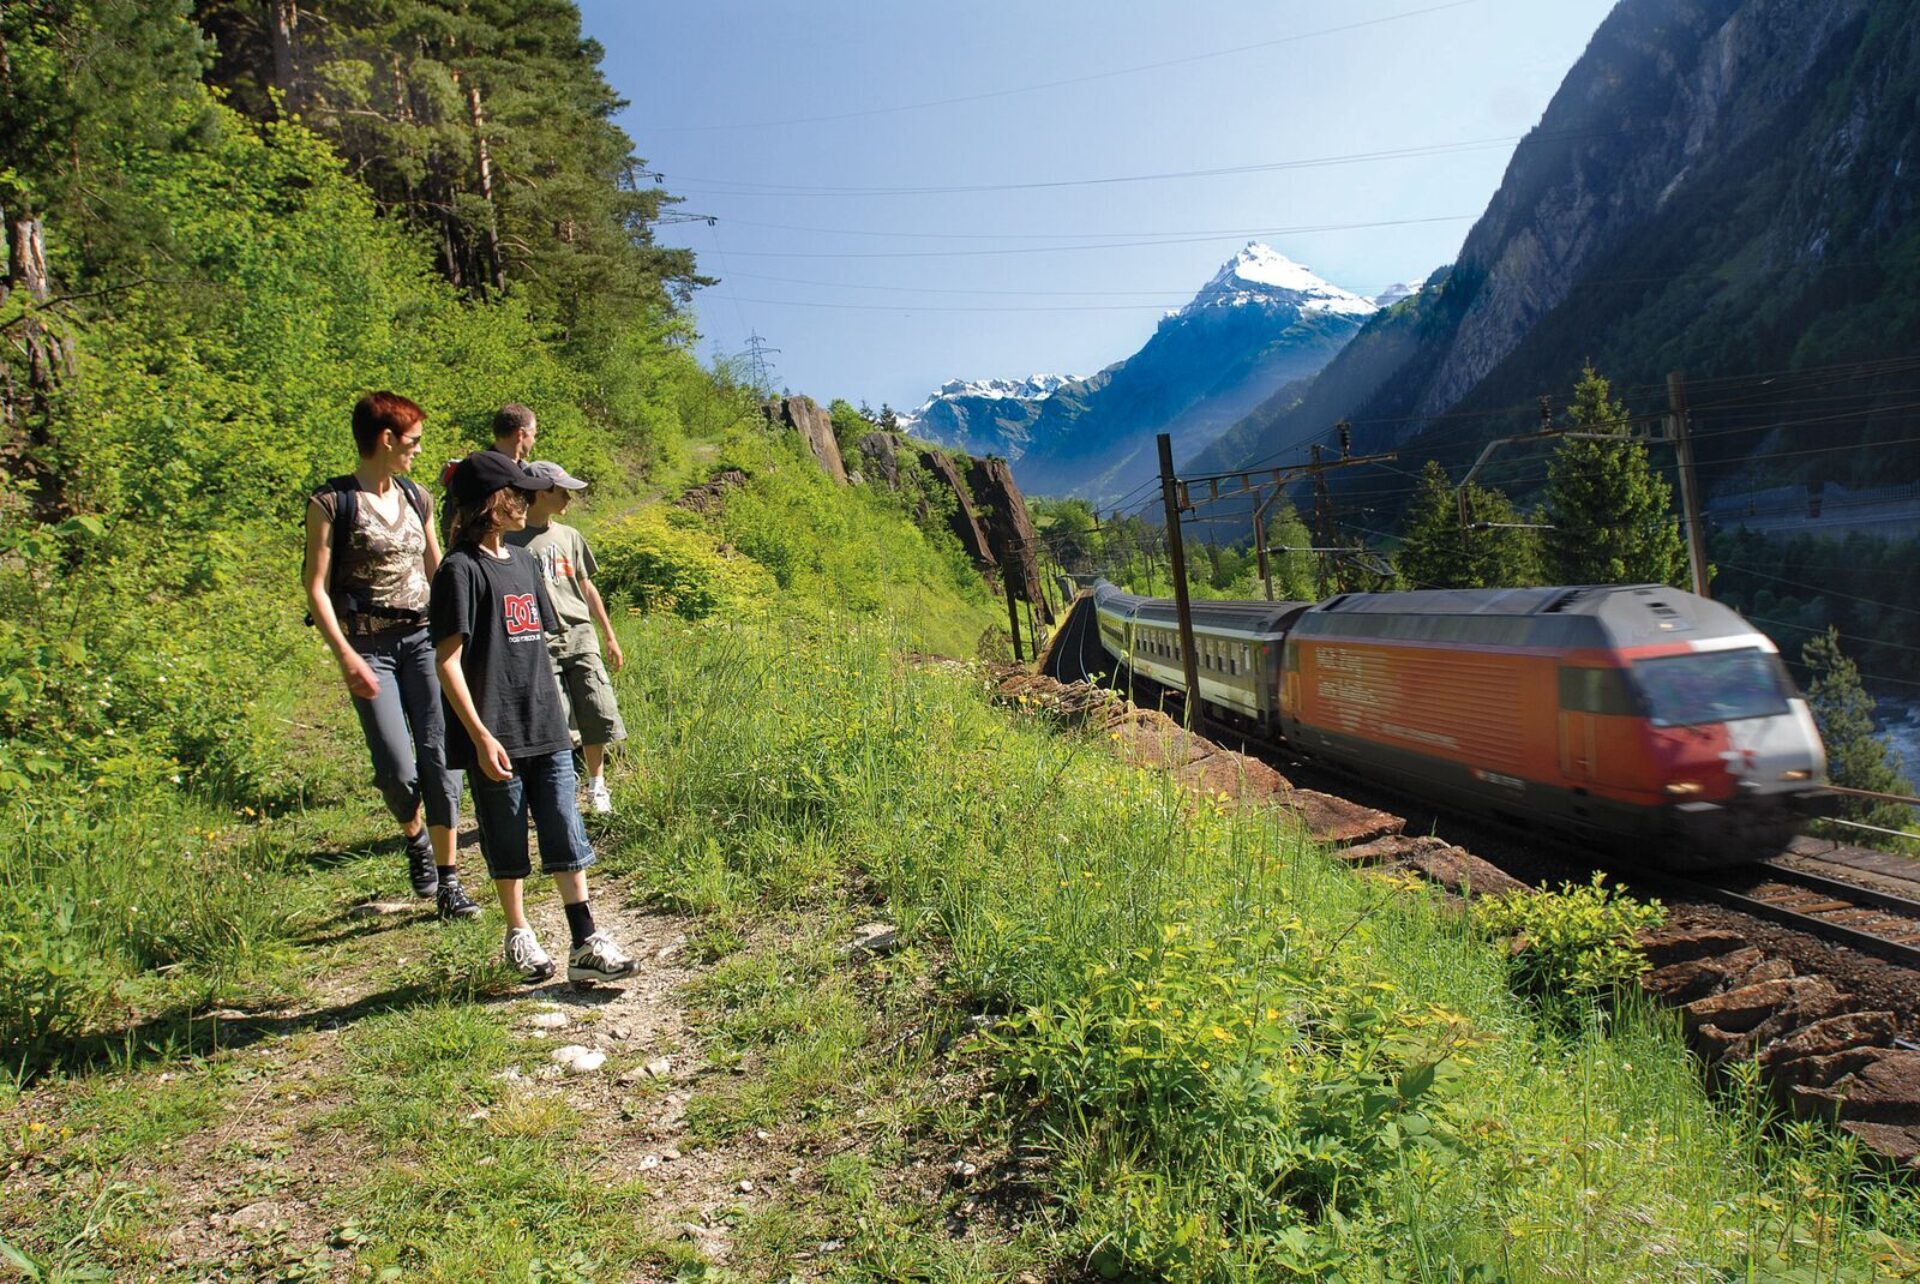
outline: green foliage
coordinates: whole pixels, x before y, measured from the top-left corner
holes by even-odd
[[[1808,640],[1800,657],[1812,678],[1805,693],[1826,749],[1829,777],[1837,785],[1880,793],[1913,796],[1913,784],[1898,771],[1886,744],[1876,736],[1872,714],[1873,702],[1862,687],[1858,666],[1842,651],[1840,631],[1831,627],[1825,634]],[[1914,819],[1910,809],[1900,804],[1848,798],[1841,801],[1842,813],[1859,822],[1897,830],[1911,828]]]
[[[1630,414],[1624,404],[1612,400],[1608,381],[1588,366],[1578,381],[1567,417],[1569,426],[1604,438],[1564,440],[1549,468],[1546,508],[1551,525],[1544,542],[1549,572],[1560,585],[1652,583],[1679,586],[1686,584],[1685,542],[1671,512],[1671,487],[1652,470],[1645,446],[1631,438]]]
[[[21,883],[0,883],[0,1065],[15,1073],[42,1066],[87,1029],[109,1000],[116,975],[110,963],[95,953],[76,927],[81,915],[73,896]]]
[[[1395,560],[1399,575],[1409,588],[1475,588],[1526,587],[1543,583],[1539,531],[1532,530],[1502,492],[1469,482],[1464,499],[1468,529],[1462,529],[1461,497],[1437,461],[1429,460],[1423,470],[1418,491],[1405,520],[1401,546]]]
[[[696,516],[683,510],[649,506],[595,528],[592,542],[601,569],[596,581],[605,593],[622,595],[643,610],[668,612],[692,621],[720,612],[732,614],[750,610],[775,590],[774,577],[763,564],[737,553],[728,555],[706,531]]]
[[[1912,649],[1907,634],[1920,611],[1920,578],[1909,573],[1920,561],[1920,538],[1877,538],[1855,532],[1840,538],[1802,534],[1785,535],[1741,529],[1715,532],[1710,543],[1715,597],[1734,607],[1775,638],[1783,654],[1796,655],[1807,641],[1838,627],[1866,685],[1887,678],[1892,686],[1920,677],[1920,653]]]
[[[1556,1001],[1616,993],[1636,979],[1648,966],[1635,938],[1638,932],[1663,923],[1666,910],[1657,902],[1640,902],[1604,884],[1604,875],[1597,871],[1588,885],[1565,884],[1556,892],[1515,891],[1473,902],[1474,922],[1493,935],[1514,938],[1509,960],[1516,984],[1523,990]]]
[[[829,415],[838,447],[844,459],[851,465],[858,459],[857,446],[861,439],[878,428],[878,424],[867,418],[855,407],[845,399],[835,398],[830,402]]]

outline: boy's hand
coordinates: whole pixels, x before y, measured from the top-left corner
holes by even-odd
[[[505,782],[513,777],[513,767],[511,759],[498,740],[489,733],[484,733],[475,748],[480,767],[488,777],[497,782]]]
[[[617,638],[610,634],[607,638],[607,653],[611,664],[612,672],[618,673],[624,665],[624,655]]]
[[[341,668],[346,684],[353,695],[363,699],[374,699],[379,689],[378,677],[364,659],[356,653],[350,653],[341,661]]]

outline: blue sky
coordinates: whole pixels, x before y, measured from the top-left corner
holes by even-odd
[[[797,392],[912,408],[945,379],[1089,373],[1138,349],[1163,311],[1180,305],[1249,239],[1260,239],[1341,286],[1368,295],[1448,262],[1498,184],[1519,135],[1531,128],[1613,0],[1183,0],[1179,3],[1002,0],[942,5],[881,0],[704,0],[691,4],[581,0],[586,31],[606,46],[605,74],[630,104],[620,121],[684,211],[718,220],[662,227],[661,241],[690,246],[721,284],[696,298],[701,356],[740,353],[752,331],[776,348],[777,381]]]

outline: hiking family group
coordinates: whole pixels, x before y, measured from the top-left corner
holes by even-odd
[[[569,926],[568,979],[583,984],[621,979],[635,971],[636,962],[593,921],[585,872],[596,858],[581,817],[576,756],[585,767],[587,804],[598,814],[613,810],[605,775],[607,747],[626,738],[600,641],[615,672],[625,661],[605,606],[593,583],[594,557],[580,532],[558,520],[585,484],[554,462],[530,460],[539,422],[528,407],[509,403],[493,416],[494,446],[451,463],[442,475],[446,498],[444,556],[432,497],[408,476],[422,447],[424,412],[404,395],[375,391],[356,403],[351,419],[359,466],[311,493],[306,508],[305,592],[311,620],[331,649],[351,695],[372,761],[375,782],[405,837],[412,888],[446,919],[473,918],[483,913],[458,879],[456,833],[463,775],[470,787],[481,852],[506,922],[504,957],[529,984],[546,981],[558,970],[525,917],[524,884],[531,873],[529,825],[537,837],[541,870],[554,878]]]

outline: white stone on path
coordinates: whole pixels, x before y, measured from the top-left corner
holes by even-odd
[[[604,1064],[607,1054],[603,1051],[588,1048],[582,1045],[570,1044],[556,1049],[550,1054],[553,1061],[560,1065],[570,1074],[585,1074],[595,1072]]]

